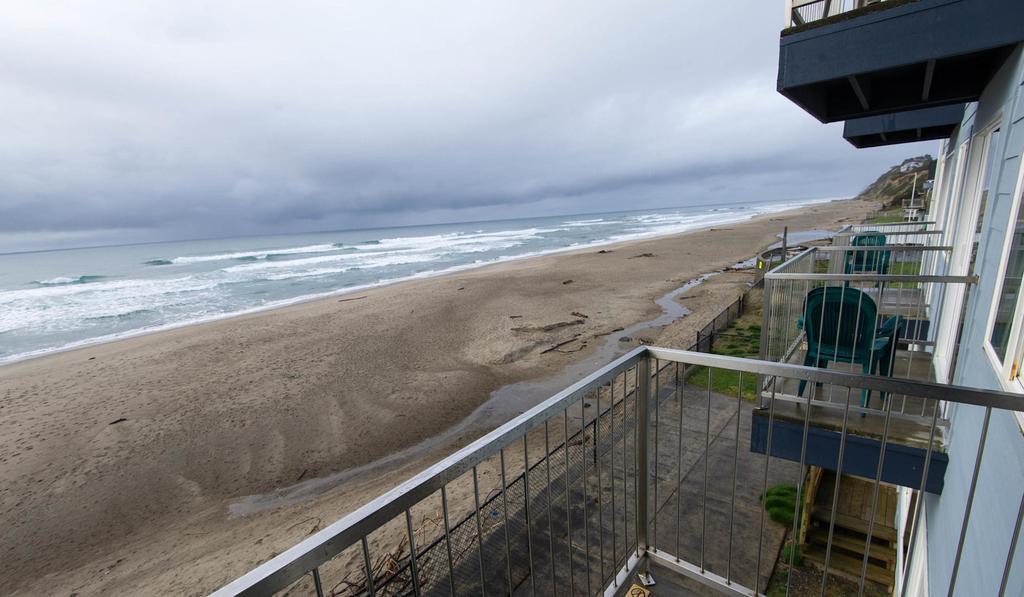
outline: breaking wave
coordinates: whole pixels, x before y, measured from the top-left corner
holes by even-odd
[[[56,277],[48,280],[36,281],[32,283],[41,286],[60,286],[76,284],[84,284],[97,281],[105,278],[105,276],[97,275],[83,275],[76,277]]]

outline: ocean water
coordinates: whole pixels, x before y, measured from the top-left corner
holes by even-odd
[[[634,239],[653,237],[730,223],[826,200],[707,206],[454,224],[128,245],[0,255],[0,364],[49,352],[274,307],[333,294],[351,292],[406,279],[438,275],[492,263]]]

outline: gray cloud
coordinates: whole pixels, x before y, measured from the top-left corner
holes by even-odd
[[[40,2],[8,7],[0,28],[0,102],[6,122],[0,142],[0,250],[92,243],[352,227],[732,201],[852,195],[899,158],[935,148],[907,146],[858,152],[841,140],[841,127],[821,125],[774,92],[779,20],[775,3],[594,2],[347,2],[319,0],[294,5],[266,2],[181,2],[156,4],[109,0],[104,2]]]

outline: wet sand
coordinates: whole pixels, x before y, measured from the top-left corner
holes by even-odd
[[[695,331],[735,298],[752,273],[727,271],[674,298],[691,313],[667,326],[639,332],[620,342],[624,329],[663,314],[655,301],[704,273],[725,269],[775,241],[783,226],[796,230],[831,228],[861,219],[876,206],[855,200],[820,205],[719,228],[500,264],[438,278],[405,282],[357,293],[47,356],[0,367],[0,511],[6,527],[0,542],[0,586],[26,594],[204,594],[384,491],[538,399],[580,370],[645,340],[683,349],[693,341]],[[291,500],[277,500],[275,492],[313,481],[312,489]],[[526,384],[496,395],[515,398],[488,401],[494,392],[510,384]]]

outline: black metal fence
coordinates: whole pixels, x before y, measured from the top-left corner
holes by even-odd
[[[705,325],[702,329],[697,331],[696,340],[687,350],[708,353],[712,352],[715,340],[719,333],[744,314],[749,305],[751,291],[763,287],[763,278],[756,283],[752,285],[732,303]]]

